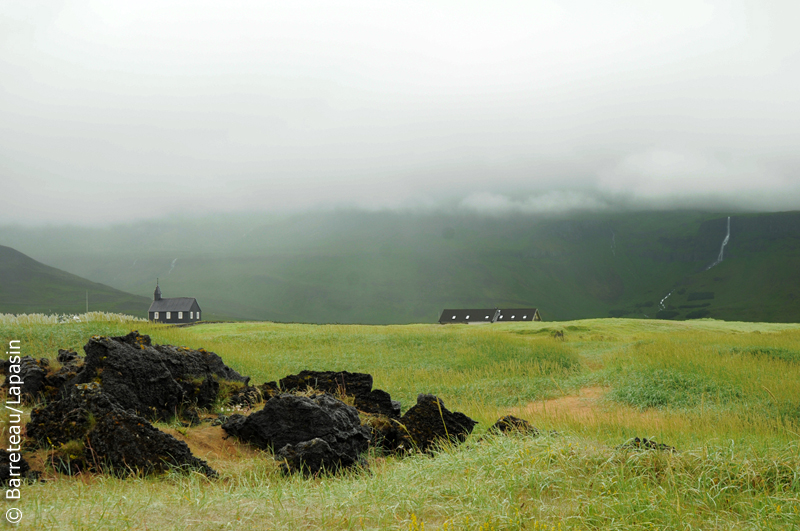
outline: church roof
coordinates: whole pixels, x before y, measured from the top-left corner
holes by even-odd
[[[151,305],[148,311],[150,312],[181,311],[186,311],[201,310],[195,298],[183,297],[179,297],[177,298],[163,298],[159,300],[154,300]]]

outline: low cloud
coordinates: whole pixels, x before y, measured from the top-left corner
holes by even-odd
[[[511,197],[507,195],[484,192],[474,193],[463,199],[459,204],[459,208],[465,210],[487,215],[499,215],[515,213],[534,214],[555,214],[573,211],[600,211],[612,208],[609,203],[599,198],[579,192],[567,191],[552,191],[537,195],[529,195],[525,197]]]
[[[337,208],[459,211],[493,215],[635,208],[723,208],[783,210],[800,209],[800,35],[793,24],[800,16],[800,3],[725,0],[653,2],[571,0],[489,3],[371,2],[366,0],[278,2],[240,1],[235,10],[219,1],[197,0],[190,8],[172,0],[125,2],[63,0],[59,2],[7,2],[0,14],[0,180],[4,186],[0,223],[44,224],[48,223],[109,224],[163,216],[250,211],[289,212]]]

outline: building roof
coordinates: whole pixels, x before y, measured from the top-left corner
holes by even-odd
[[[154,300],[151,305],[148,312],[185,311],[200,310],[199,306],[195,298],[183,297],[176,298],[163,298],[159,300]]]
[[[451,323],[471,323],[484,322],[488,323],[499,322],[534,321],[539,311],[535,308],[496,309],[447,309],[443,310],[438,322],[442,324]]]

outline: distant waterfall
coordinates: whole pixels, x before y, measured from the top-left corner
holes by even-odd
[[[168,275],[171,273],[175,266],[178,258],[176,258],[172,261],[170,269],[168,273]]]
[[[665,303],[666,299],[670,297],[674,291],[674,289],[668,293],[659,303],[659,308],[663,310],[666,309]]]
[[[728,216],[727,221],[727,232],[725,237],[722,242],[718,258],[711,265],[706,268],[707,271],[723,261],[724,251],[725,246],[728,244],[730,237],[730,216]]]

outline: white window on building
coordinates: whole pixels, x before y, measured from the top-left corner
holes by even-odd
[[[197,320],[200,320],[200,313],[198,310],[197,315]]]
[[[159,312],[154,312],[154,320],[160,319],[159,318]]]
[[[171,312],[166,312],[166,320],[170,320],[171,318]]]
[[[193,319],[194,319],[194,312],[192,311],[190,311],[190,317],[188,318]]]
[[[183,319],[183,312],[178,312],[178,319],[181,320]]]

